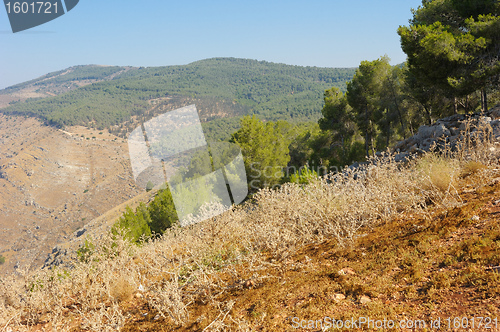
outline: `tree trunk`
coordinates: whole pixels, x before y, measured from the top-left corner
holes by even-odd
[[[454,114],[458,114],[458,98],[456,97],[454,97]]]
[[[394,82],[391,77],[390,79],[389,77],[389,83],[391,87],[391,90],[392,98],[394,101],[394,106],[396,106],[396,111],[398,112],[399,120],[400,125],[401,123],[401,128],[403,132],[403,138],[406,139],[406,129],[403,120],[403,114],[402,116],[401,111],[399,108],[398,99],[396,95],[396,92],[394,88]]]
[[[368,146],[369,144],[368,131],[366,131],[365,138],[365,146],[366,156],[368,159],[369,155],[369,146]]]
[[[368,105],[366,105],[365,108],[365,120],[366,126],[365,139],[365,143],[366,157],[369,158],[369,128],[368,109]]]
[[[391,130],[390,129],[390,122],[389,125],[389,129],[386,140],[386,148],[388,148],[390,143]],[[406,138],[407,137],[403,138],[406,139]]]
[[[344,135],[341,135],[342,151],[343,156],[342,157],[342,163],[346,163],[347,157],[347,153],[345,144]]]
[[[424,106],[424,109],[426,113],[428,122],[428,125],[431,125],[432,123],[431,111],[431,107],[427,108],[429,107]]]
[[[391,90],[394,102],[399,118],[402,129],[404,139],[406,140],[406,129],[403,120],[402,114],[397,101],[397,97],[395,92],[394,89],[393,82],[391,79]]]
[[[414,133],[413,124],[410,118],[409,122],[409,126],[410,134],[412,136],[416,135]]]
[[[373,133],[374,133],[373,123],[370,119],[370,141],[372,153],[372,156],[375,156],[375,149],[373,139],[373,135],[374,137]]]
[[[481,90],[481,108],[483,112],[486,112],[488,110],[487,105],[487,98],[486,89],[484,88],[482,89]]]

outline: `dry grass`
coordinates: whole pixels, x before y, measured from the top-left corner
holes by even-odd
[[[114,299],[119,303],[125,302],[131,300],[133,295],[136,290],[133,284],[128,281],[123,275],[121,275],[111,282],[110,289],[110,296]]]
[[[476,174],[481,171],[487,169],[487,166],[480,162],[472,160],[466,162],[465,163],[462,167],[462,172],[459,178],[463,178]]]
[[[427,190],[436,190],[441,193],[449,192],[455,188],[457,184],[458,173],[460,169],[459,162],[457,159],[443,157],[435,154],[428,154],[418,160],[416,166],[426,177],[425,181],[423,184],[423,188]]]
[[[179,330],[218,331],[228,330],[249,331],[264,326],[271,330],[289,327],[282,312],[310,317],[323,317],[331,308],[335,294],[341,294],[358,305],[361,297],[415,300],[424,296],[441,299],[440,292],[466,284],[475,285],[488,297],[499,292],[487,284],[498,283],[497,275],[484,271],[484,265],[498,265],[498,236],[461,242],[453,248],[457,254],[438,248],[436,244],[454,233],[471,227],[478,210],[472,205],[464,205],[463,189],[481,191],[495,177],[498,160],[490,140],[475,140],[468,135],[456,153],[430,154],[404,165],[396,163],[389,155],[372,161],[367,165],[303,185],[287,184],[276,190],[262,190],[248,203],[209,220],[188,227],[171,229],[161,238],[137,246],[106,234],[91,240],[93,246],[85,260],[68,270],[55,269],[1,279],[0,287],[0,331],[45,329],[49,330],[130,331],[148,329],[161,330],[160,325]],[[353,314],[369,313],[376,317],[391,314],[390,308],[377,301],[349,312]],[[429,274],[429,270],[438,259],[446,270]],[[441,209],[453,217],[435,218],[433,209]],[[485,138],[486,134],[476,131],[475,137]],[[407,305],[400,305],[408,314],[412,312]],[[457,272],[464,262],[473,262]],[[345,267],[355,267],[352,275]],[[292,303],[293,310],[284,308]],[[373,273],[381,268],[385,273]]]

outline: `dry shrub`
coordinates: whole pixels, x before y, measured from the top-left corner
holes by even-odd
[[[494,141],[493,136],[493,130],[490,124],[483,118],[477,119],[469,119],[464,122],[465,129],[461,132],[461,136],[457,143],[457,149],[451,154],[454,158],[463,162],[466,161],[475,161],[487,165],[498,162],[498,154],[499,154],[497,145]]]
[[[110,284],[110,293],[111,297],[120,303],[122,302],[129,301],[132,297],[134,292],[137,291],[137,287],[134,287],[124,276],[120,276]]]
[[[457,141],[456,148],[453,152],[445,151],[446,155],[458,161],[461,164],[460,177],[465,178],[470,177],[474,187],[479,187],[486,184],[493,178],[498,177],[498,166],[500,154],[500,143],[495,141],[493,137],[493,130],[490,124],[481,117],[478,119],[470,119],[464,122],[465,129],[462,132],[459,140]]]
[[[479,172],[486,169],[488,167],[487,166],[480,162],[472,160],[470,160],[465,162],[465,163],[462,167],[462,172],[460,176],[462,178],[477,174]]]
[[[442,193],[451,192],[449,191],[456,187],[456,179],[459,172],[460,166],[457,160],[455,159],[445,157],[434,154],[426,154],[416,162],[416,168],[422,172],[425,177],[425,181],[422,185],[425,190],[435,189]]]
[[[119,331],[121,327],[125,324],[125,317],[122,313],[121,308],[115,303],[110,304],[112,305],[107,306],[103,304],[97,310],[93,310],[88,312],[79,312],[83,322],[81,327],[84,329],[96,332],[105,331]]]
[[[497,164],[500,151],[498,144],[494,142],[492,137],[493,131],[491,126],[482,118],[477,119],[469,119],[465,121],[463,130],[458,140],[452,145],[444,143],[441,150],[434,150],[425,154],[415,161],[415,168],[422,173],[423,177],[422,189],[428,192],[428,196],[434,203],[443,205],[449,207],[460,203],[460,199],[458,195],[457,189],[460,184],[458,180],[471,176],[481,174],[479,178],[475,177],[475,179],[480,181],[474,184],[478,186],[489,179],[494,175],[494,169],[488,166]]]
[[[5,328],[9,326],[21,328],[21,295],[23,292],[23,283],[21,279],[11,275],[0,278],[0,327]]]
[[[287,184],[276,190],[263,189],[254,196],[253,202],[232,209],[218,216],[190,226],[172,228],[159,239],[152,240],[138,247],[121,238],[106,234],[96,239],[88,239],[92,243],[84,261],[76,262],[70,271],[53,270],[40,272],[27,276],[16,290],[26,298],[17,310],[22,318],[12,323],[14,327],[24,319],[31,325],[40,324],[42,316],[50,313],[51,321],[62,324],[64,308],[70,308],[78,313],[82,319],[82,328],[93,330],[117,330],[125,322],[119,304],[127,300],[142,284],[148,304],[166,318],[170,318],[174,323],[181,324],[188,319],[188,306],[195,301],[215,304],[220,295],[228,289],[228,280],[224,281],[218,276],[221,272],[238,277],[234,266],[244,262],[250,271],[258,271],[264,263],[262,254],[279,259],[289,256],[298,246],[331,237],[336,238],[341,245],[347,245],[357,237],[360,229],[391,218],[398,213],[423,208],[426,198],[419,187],[421,175],[412,169],[399,165],[389,156],[385,156],[357,169],[349,169],[342,173],[313,181],[309,185]],[[228,311],[222,310],[221,316],[210,328],[218,329],[236,320],[229,320]]]
[[[157,310],[161,316],[165,318],[170,317],[175,323],[179,324],[183,322],[188,318],[187,305],[183,300],[183,293],[179,287],[179,283],[175,279],[171,281],[162,283],[162,285],[156,284],[150,288],[150,297],[148,298],[148,302],[151,307]]]
[[[2,279],[0,285],[0,327],[10,327],[19,330],[42,322],[42,317],[48,317],[53,326],[65,327],[65,312],[68,308],[81,317],[81,328],[97,331],[119,330],[126,321],[120,305],[141,287],[148,305],[178,325],[187,321],[190,304],[200,302],[219,308],[220,314],[210,325],[210,329],[241,330],[245,324],[230,316],[230,305],[220,305],[220,297],[239,276],[235,266],[244,263],[247,272],[253,273],[265,266],[267,257],[282,259],[291,255],[300,246],[333,237],[341,246],[348,246],[367,229],[388,221],[402,213],[424,211],[428,201],[440,204],[456,203],[457,197],[455,188],[460,174],[472,173],[491,175],[493,165],[498,160],[496,148],[489,139],[488,128],[468,132],[457,145],[457,151],[448,150],[441,153],[429,153],[422,158],[405,164],[397,163],[389,154],[373,159],[365,165],[315,180],[306,185],[288,183],[275,190],[265,189],[254,195],[251,202],[204,221],[184,227],[172,227],[162,237],[137,246],[121,238],[104,233],[100,238],[88,239],[92,243],[83,261],[75,261],[72,270],[56,269]]]
[[[295,247],[304,243],[332,237],[336,238],[341,245],[345,245],[355,239],[359,230],[364,226],[371,226],[380,221],[388,220],[398,213],[421,208],[425,205],[425,196],[419,188],[420,182],[417,178],[421,175],[396,163],[389,155],[372,160],[369,164],[356,169],[349,169],[341,173],[317,180],[305,186],[289,183],[276,190],[262,190],[256,196],[256,206],[249,217],[249,222],[255,225],[249,236],[254,247],[267,250],[277,257],[286,256]]]
[[[95,331],[116,330],[124,324],[124,318],[118,305],[122,301],[127,298],[137,278],[137,274],[131,255],[136,248],[121,238],[114,238],[109,234],[105,234],[100,238],[91,240],[96,243],[94,252],[89,254],[89,260],[85,262],[75,262],[72,270],[63,270],[56,267],[51,270],[43,270],[30,274],[21,275],[17,280],[9,280],[5,287],[18,295],[21,299],[16,307],[6,302],[6,307],[0,309],[0,317],[8,317],[9,311],[16,310],[16,318],[4,322],[0,318],[0,323],[11,326],[18,326],[22,321],[28,326],[34,326],[48,320],[54,326],[64,326],[65,317],[63,313],[69,309],[77,311],[82,319],[82,328],[87,328]],[[8,292],[2,291],[4,297],[9,296]],[[117,274],[125,277],[116,279]]]

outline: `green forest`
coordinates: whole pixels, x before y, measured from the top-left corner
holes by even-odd
[[[332,81],[317,102],[322,103],[321,116],[317,121],[290,122],[291,117],[272,117],[263,105],[290,100],[291,91],[278,84],[271,91],[276,91],[276,98],[269,102],[270,92],[251,93],[250,85],[234,89],[241,104],[255,107],[253,114],[241,118],[238,129],[231,135],[230,141],[239,145],[244,155],[250,195],[260,188],[275,187],[289,181],[303,183],[357,161],[363,161],[391,147],[398,141],[414,135],[420,126],[453,114],[483,111],[500,102],[500,92],[498,88],[500,77],[500,4],[493,0],[471,1],[447,0],[424,1],[416,11],[408,26],[401,26],[398,30],[403,51],[407,54],[407,62],[397,66],[391,66],[386,55],[372,61],[362,61],[345,85]],[[296,75],[326,82],[332,78],[327,79],[318,72],[314,75],[305,69],[297,69]],[[294,94],[313,93],[305,83],[293,87]],[[135,215],[129,210],[118,224],[131,225],[129,219]],[[150,220],[142,217],[147,209],[141,205],[135,214],[139,219]],[[187,82],[177,92],[186,91],[188,85],[193,86],[200,80]],[[200,64],[217,66],[218,59],[214,59]],[[164,200],[169,191],[162,191],[158,198]],[[170,225],[176,222],[175,218],[161,224]],[[290,85],[285,86],[290,89],[293,79],[288,76]],[[245,60],[230,60],[238,63]],[[255,80],[266,80],[265,76]],[[149,221],[141,225],[156,223]],[[220,91],[222,97],[228,97]]]
[[[345,82],[352,78],[355,69],[305,67],[234,58],[215,58],[195,62],[187,65],[149,68],[143,67],[125,70],[121,67],[78,66],[70,74],[60,75],[65,71],[49,74],[35,82],[31,81],[5,89],[3,93],[11,92],[21,88],[27,84],[42,85],[51,83],[68,84],[75,80],[90,79],[104,79],[115,73],[113,79],[87,85],[58,96],[18,103],[1,110],[6,114],[35,116],[49,124],[60,127],[71,125],[86,125],[101,129],[122,123],[134,115],[141,115],[151,108],[149,101],[160,98],[172,98],[178,100],[212,101],[204,107],[208,113],[218,103],[230,103],[245,114],[256,114],[264,119],[300,121],[319,119],[320,113],[322,92],[333,85],[345,90]]]

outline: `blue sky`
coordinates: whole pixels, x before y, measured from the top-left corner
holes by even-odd
[[[214,0],[210,1],[120,0],[80,0],[79,4],[71,11],[59,18],[40,26],[16,34],[12,34],[5,8],[0,6],[0,89],[70,66],[89,64],[147,66],[159,66],[185,64],[198,60],[214,57],[239,57],[297,65],[325,67],[355,67],[363,60],[373,60],[387,53],[394,65],[405,60],[396,31],[399,25],[407,25],[411,15],[411,8],[417,8],[422,0],[388,0],[384,1],[362,0],[334,0],[284,1],[280,0],[224,1]]]

